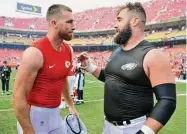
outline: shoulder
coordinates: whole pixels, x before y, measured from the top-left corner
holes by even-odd
[[[42,53],[41,52],[38,48],[32,47],[27,48],[23,53],[23,56],[40,56],[38,57],[42,56]]]
[[[63,41],[63,44],[66,49],[66,51],[67,49],[69,54],[70,52],[71,58],[74,52],[72,46]]]
[[[115,56],[119,54],[122,49],[121,47],[117,47],[112,53],[109,58],[109,60],[113,58]]]
[[[63,43],[64,47],[65,47],[71,51],[73,51],[73,49],[70,44],[67,44],[64,40]]]
[[[39,66],[43,65],[43,56],[40,50],[34,47],[30,47],[26,49],[23,53],[22,57],[22,61],[23,63],[21,64],[26,64],[32,66]]]
[[[151,65],[160,64],[164,63],[168,63],[169,61],[169,56],[165,53],[158,49],[153,49],[151,50],[146,54],[145,59],[144,59],[146,63],[148,66]]]
[[[148,71],[148,75],[152,85],[152,87],[154,87],[161,84],[166,83],[175,83],[174,74],[173,76],[172,70],[170,64],[170,59],[168,54],[163,52],[162,51],[157,49],[152,49],[154,50],[150,50],[147,54],[144,61],[144,64]]]
[[[113,52],[112,54],[114,54],[114,55],[120,52],[122,49],[121,47],[117,47]]]
[[[44,47],[46,43],[49,43],[48,39],[45,37],[42,38],[34,42],[29,46],[31,47],[35,47],[40,49]]]
[[[138,49],[140,53],[145,54],[145,55],[150,52],[153,53],[150,51],[155,50],[153,51],[157,50],[156,46],[151,42],[147,41],[148,40],[143,40],[143,41],[139,43],[139,47],[138,48],[140,49]]]
[[[74,52],[73,47],[70,45],[68,45],[71,52],[72,55]]]

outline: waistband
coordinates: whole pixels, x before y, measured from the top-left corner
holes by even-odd
[[[135,123],[142,121],[145,121],[147,118],[147,116],[145,115],[131,120],[119,121],[109,121],[106,117],[105,120],[106,120],[112,124],[116,126],[120,126],[127,125]]]
[[[32,105],[28,105],[29,109],[29,110],[33,110],[31,109],[38,111],[60,111],[59,107],[54,108],[50,108],[40,107]]]

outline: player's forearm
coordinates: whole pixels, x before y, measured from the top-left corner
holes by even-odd
[[[67,80],[66,79],[66,84],[64,86],[63,96],[65,100],[69,107],[70,105],[70,107],[73,106],[73,102],[71,96],[70,95],[69,88]]]
[[[21,97],[23,98],[18,97],[20,96],[13,95],[13,105],[17,120],[18,120],[23,130],[23,131],[28,132],[26,131],[31,132],[33,131],[34,132],[31,122],[30,118],[30,114],[28,106],[26,99],[26,98]]]
[[[97,67],[96,70],[91,74],[97,78],[99,77],[101,70],[101,68]]]
[[[150,118],[146,121],[145,126],[143,126],[141,130],[146,134],[146,133],[151,134],[158,133],[161,128],[166,124],[171,117],[174,112],[176,108],[176,88],[174,83],[168,83],[164,84],[158,85],[153,88],[154,90],[155,95],[157,100],[158,100],[151,113]]]
[[[92,74],[99,80],[103,82],[105,82],[105,73],[104,69],[99,68],[97,67],[96,71]]]
[[[158,131],[164,126],[162,124],[155,120],[151,118],[148,118],[145,124],[145,125],[151,129],[156,133],[160,132]]]
[[[69,107],[70,105],[70,107],[73,106],[73,102],[71,97],[70,97],[69,93],[65,92],[64,92],[63,96],[65,100]]]

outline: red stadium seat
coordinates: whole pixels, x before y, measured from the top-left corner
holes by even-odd
[[[82,12],[76,13],[74,14],[76,30],[78,31],[93,30],[106,30],[111,29],[114,27],[114,23],[116,7],[107,7],[103,8],[92,9]],[[147,23],[154,22],[158,22],[175,18],[181,17],[186,15],[186,0],[153,0],[142,4],[144,7],[147,13]],[[14,30],[15,29],[21,29],[28,30],[30,25],[34,25],[34,30],[45,31],[47,30],[47,23],[45,19],[43,18],[27,18],[29,19],[23,18],[8,18],[12,21]],[[7,18],[3,17],[0,17],[0,27],[4,27]]]

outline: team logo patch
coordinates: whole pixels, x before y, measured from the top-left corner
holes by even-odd
[[[122,66],[121,67],[122,70],[132,70],[136,68],[137,66],[137,64],[135,63],[128,63]]]
[[[41,121],[40,124],[40,126],[43,126],[44,125],[44,121]]]
[[[69,61],[65,61],[65,67],[68,68],[69,68],[71,63]]]

